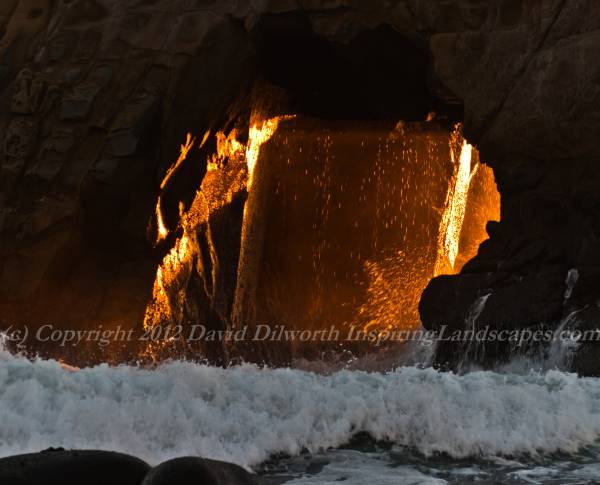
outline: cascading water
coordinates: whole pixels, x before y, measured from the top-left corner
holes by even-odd
[[[317,120],[294,120],[294,116],[262,117],[256,113],[251,117],[247,143],[240,142],[238,132],[216,133],[217,152],[208,162],[207,174],[190,209],[180,213],[180,235],[158,269],[152,302],[147,309],[145,327],[169,324],[180,325],[201,317],[201,309],[189,312],[190,283],[198,272],[203,292],[218,320],[215,329],[237,328],[268,320],[297,328],[316,328],[323,326],[357,325],[368,331],[419,327],[418,300],[424,287],[433,275],[457,271],[459,261],[468,261],[485,235],[484,223],[498,216],[497,199],[484,199],[473,188],[494,178],[475,158],[476,151],[462,139],[458,126],[450,134],[434,123],[400,123],[391,130],[381,127],[358,128],[350,124],[334,133],[324,126],[321,137]],[[240,223],[239,258],[235,262],[234,283],[230,306],[216,309],[212,303],[218,299],[220,257],[210,216],[228,204],[240,190],[248,194]],[[160,186],[164,188],[196,142],[189,134],[179,157]],[[160,197],[157,207],[158,238],[168,231],[163,224]],[[228,174],[235,182],[225,191],[223,179]],[[270,141],[273,147],[265,156],[260,147]],[[295,252],[284,252],[287,245],[296,246]],[[351,194],[355,194],[356,208],[352,208]],[[282,121],[287,121],[284,131],[278,130]]]
[[[576,339],[563,338],[563,332],[568,329],[572,329],[576,327],[578,316],[581,310],[569,310],[568,304],[579,278],[578,270],[573,268],[568,271],[565,281],[566,287],[564,294],[563,307],[567,313],[556,328],[553,340],[544,363],[545,367],[549,369],[557,369],[566,370],[569,368],[571,359],[580,344]]]
[[[474,342],[475,333],[477,329],[476,325],[478,320],[485,308],[487,301],[492,293],[488,293],[477,298],[470,307],[465,320],[465,326],[467,333],[467,337],[470,337],[463,352],[461,361],[458,366],[458,372],[462,371],[466,365],[468,365],[471,359],[476,358],[473,354],[478,352],[480,350],[478,342]]]
[[[248,171],[248,179],[247,183],[248,197],[244,209],[242,228],[240,254],[237,273],[237,279],[231,320],[234,327],[256,317],[253,308],[257,283],[256,279],[259,273],[260,255],[264,236],[263,215],[266,211],[264,193],[264,188],[260,185],[265,183],[264,178],[269,176],[266,172],[269,168],[263,168],[259,161],[261,146],[270,140],[277,130],[280,122],[287,119],[293,119],[292,115],[282,116],[265,119],[261,119],[256,113],[251,119],[248,141],[246,149],[246,160]],[[256,177],[256,186],[251,188]]]
[[[455,171],[449,185],[444,209],[440,223],[438,235],[437,257],[434,271],[434,275],[457,273],[462,265],[476,254],[479,244],[488,237],[484,230],[486,222],[492,220],[499,220],[500,199],[495,184],[492,170],[479,162],[477,151],[460,135],[460,126],[457,126],[452,134],[450,144],[450,154]]]
[[[453,172],[448,183],[441,217],[437,227],[437,246],[433,247],[435,262],[432,269],[429,254],[421,249],[408,253],[401,251],[381,262],[368,261],[366,265],[366,269],[370,277],[367,302],[361,307],[361,312],[372,315],[365,328],[389,329],[395,326],[419,326],[417,309],[419,298],[426,284],[432,277],[442,274],[452,274],[457,272],[463,264],[476,254],[479,244],[486,238],[485,225],[488,220],[499,220],[499,199],[491,169],[479,163],[476,150],[463,139],[460,133],[460,126],[456,126],[449,139],[449,151]],[[411,270],[406,272],[406,259],[412,264]]]
[[[465,140],[462,144],[459,159],[455,176],[449,187],[447,202],[441,221],[440,226],[438,244],[438,253],[434,273],[436,276],[447,271],[453,271],[459,248],[460,235],[464,219],[471,176],[471,163],[472,147]],[[453,157],[454,151],[451,149],[450,153]]]

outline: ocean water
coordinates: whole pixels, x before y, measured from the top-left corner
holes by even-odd
[[[55,447],[114,450],[134,454],[154,464],[175,456],[194,455],[230,461],[259,472],[263,484],[386,484],[499,483],[569,484],[600,483],[600,379],[586,378],[555,370],[539,371],[470,372],[462,375],[438,372],[432,368],[403,367],[387,372],[339,370],[325,374],[295,369],[260,369],[250,364],[226,369],[185,362],[170,362],[153,369],[103,365],[74,371],[53,360],[30,360],[0,350],[0,456],[5,456]]]

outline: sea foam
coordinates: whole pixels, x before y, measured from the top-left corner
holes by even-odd
[[[515,375],[476,371],[462,376],[406,366],[385,374],[343,370],[327,375],[288,369],[262,369],[249,365],[225,369],[184,362],[167,363],[155,369],[102,365],[75,371],[63,368],[56,360],[29,360],[0,351],[0,455],[4,456],[52,447],[109,449],[134,454],[154,464],[174,456],[195,455],[231,461],[246,467],[256,466],[275,453],[299,454],[303,449],[315,451],[343,445],[357,432],[368,432],[372,437],[417,449],[427,456],[441,451],[457,458],[548,453],[557,451],[574,452],[600,438],[600,380],[554,371],[538,374]]]

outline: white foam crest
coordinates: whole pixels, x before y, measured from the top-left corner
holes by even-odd
[[[415,448],[427,455],[443,451],[454,457],[503,455],[562,451],[572,453],[600,438],[600,380],[581,378],[554,370],[545,374],[505,375],[489,372],[475,372],[459,376],[430,369],[402,368],[386,374],[355,371],[340,371],[327,376],[290,369],[261,370],[251,365],[225,369],[177,361],[150,371],[128,366],[110,367],[106,365],[74,371],[62,368],[58,362],[39,360],[32,362],[0,352],[0,452],[2,456],[60,446],[68,448],[97,448],[128,452],[154,463],[173,457],[191,454],[231,461],[247,467],[259,464],[274,453],[298,454],[304,448],[314,451],[344,444],[357,431],[369,432],[375,439],[384,439]]]

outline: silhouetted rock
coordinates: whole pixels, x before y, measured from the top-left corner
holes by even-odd
[[[143,481],[143,485],[257,485],[254,477],[239,466],[225,462],[205,459],[197,457],[181,457],[164,462],[151,470]]]
[[[84,451],[56,449],[51,449],[42,452],[15,456],[0,459],[0,482],[4,485],[94,485],[140,485],[150,468],[148,464],[137,458],[116,452],[84,450]]]

